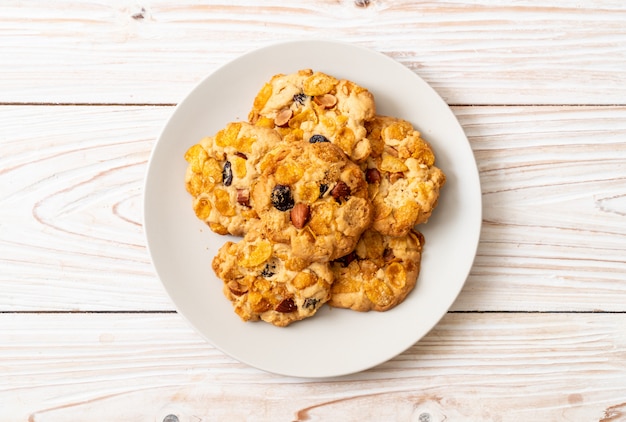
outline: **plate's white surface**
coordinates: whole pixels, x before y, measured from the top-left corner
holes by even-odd
[[[383,54],[351,45],[327,41],[298,41],[273,45],[247,54],[227,64],[203,80],[178,106],[164,128],[152,152],[145,183],[144,220],[147,243],[157,273],[178,310],[213,345],[236,359],[263,370],[286,375],[305,377],[325,377],[342,375],[363,370],[384,362],[402,352],[423,337],[448,310],[463,286],[472,264],[478,243],[481,221],[481,195],[477,167],[466,136],[446,103],[416,74]],[[427,238],[417,287],[401,305],[385,313],[362,313],[324,307],[312,318],[281,329],[265,323],[243,323],[222,294],[222,282],[216,278],[211,268],[212,257],[228,237],[216,235],[196,218],[191,207],[191,199],[184,187],[185,162],[183,156],[186,150],[204,136],[212,135],[230,121],[245,120],[257,91],[275,73],[290,73],[303,68],[310,68],[348,79],[368,88],[375,96],[378,113],[400,117],[412,122],[434,149],[438,166],[446,172],[447,182],[442,191],[438,207],[428,223],[418,227]]]

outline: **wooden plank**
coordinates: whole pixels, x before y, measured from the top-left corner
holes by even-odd
[[[7,286],[0,305],[1,310],[105,310],[128,309],[172,309],[171,304],[156,278],[146,251],[142,225],[142,198],[143,182],[150,151],[160,128],[172,110],[168,107],[4,107],[2,111],[3,121],[0,161],[0,198],[1,231],[0,284]]]
[[[468,135],[479,165],[483,191],[484,223],[478,255],[468,281],[453,310],[493,310],[626,311],[626,191],[626,107],[454,107],[455,112]],[[0,311],[172,310],[172,305],[154,274],[145,247],[141,224],[141,195],[147,160],[156,136],[173,107],[4,106],[0,110],[3,120],[0,142],[0,285],[5,293],[0,296]]]
[[[2,376],[0,384],[0,401],[3,405],[2,420],[65,422],[94,420],[105,414],[109,419],[135,421],[144,420],[165,421],[168,415],[176,415],[180,421],[220,420],[237,421],[288,420],[293,421],[318,420],[404,420],[437,422],[447,420],[518,421],[526,420],[615,421],[626,415],[626,334],[623,329],[626,319],[625,314],[448,314],[435,329],[418,343],[394,359],[371,370],[337,379],[306,380],[267,374],[234,361],[207,344],[175,314],[0,314],[0,357]]]
[[[7,0],[0,5],[0,103],[177,103],[202,78],[227,62],[248,51],[279,41],[316,38],[329,38],[368,47],[392,57],[416,72],[429,83],[451,104],[623,104],[626,97],[626,4],[621,0],[550,1],[528,0],[514,3],[497,0],[417,2],[410,0],[374,0],[366,7],[358,7],[353,0],[300,2],[238,0],[226,2],[217,0],[183,1],[150,0],[130,4],[126,1],[62,0],[54,2]]]
[[[453,309],[500,310],[624,310],[622,293],[626,287],[626,155],[624,108],[577,107],[564,110],[558,107],[532,108],[524,107],[488,108],[455,108],[456,113],[470,140],[479,166],[483,192],[484,224],[478,253],[469,281]],[[593,300],[587,296],[590,289]]]

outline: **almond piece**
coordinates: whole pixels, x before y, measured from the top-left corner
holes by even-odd
[[[289,121],[291,119],[292,115],[293,114],[291,109],[286,108],[277,113],[277,114],[274,120],[275,125],[279,127],[285,126]]]
[[[241,205],[242,205],[246,207],[250,207],[249,201],[250,197],[250,193],[248,189],[237,189],[237,202]]]
[[[387,145],[385,145],[384,150],[384,152],[394,157],[398,157],[398,152],[394,147]]]
[[[365,178],[366,176],[366,181],[371,184],[380,182],[381,178],[380,172],[375,168],[368,168],[366,171]]]
[[[350,253],[339,258],[332,262],[339,263],[343,266],[341,267],[347,267],[350,263],[356,259],[357,259],[357,255],[355,251],[351,251]]]
[[[340,180],[330,192],[333,198],[339,202],[348,198],[351,192],[350,188],[349,187],[345,182],[341,181]]]
[[[389,179],[390,183],[392,183],[392,184],[399,180],[404,178],[404,174],[401,172],[398,172],[390,174]]]
[[[292,223],[297,229],[302,229],[307,223],[309,219],[310,215],[310,210],[308,205],[303,203],[297,203],[291,210],[290,215]]]
[[[297,310],[297,307],[295,303],[292,298],[285,298],[278,304],[274,310],[278,312],[284,313],[288,313],[293,312]]]
[[[233,281],[228,282],[227,286],[229,290],[232,294],[236,296],[240,296],[244,294],[248,291],[247,287],[242,285],[236,281],[232,280]]]
[[[325,108],[331,108],[337,104],[337,99],[334,95],[330,94],[325,94],[323,95],[314,97],[314,101],[319,105]]]

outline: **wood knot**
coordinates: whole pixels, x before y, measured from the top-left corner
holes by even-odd
[[[136,20],[143,20],[145,17],[146,9],[142,7],[140,11],[132,15],[131,17]]]
[[[370,3],[370,0],[355,0],[355,5],[358,7],[368,7]]]
[[[419,422],[431,422],[432,419],[430,414],[428,413],[421,413],[418,418]]]

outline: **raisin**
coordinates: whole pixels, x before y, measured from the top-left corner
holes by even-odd
[[[226,161],[223,168],[222,172],[223,184],[226,186],[230,186],[232,182],[233,178],[232,170],[230,161]]]
[[[299,103],[300,105],[304,105],[304,104],[309,98],[309,96],[301,92],[302,93],[295,94],[293,97],[293,101]]]
[[[233,154],[243,159],[246,159],[247,161],[247,156],[243,153],[239,152],[236,152]]]
[[[322,198],[324,195],[328,190],[329,186],[326,184],[320,184],[319,191],[320,191],[319,198]]]
[[[276,185],[273,189],[271,196],[271,201],[273,206],[277,209],[281,211],[287,211],[294,207],[294,200],[289,186],[283,185]]]
[[[309,140],[309,143],[315,143],[330,142],[325,136],[318,134],[314,134],[316,135],[312,135]]]
[[[276,265],[274,264],[266,263],[265,267],[264,268],[261,273],[261,276],[267,278],[272,277],[275,273]]]
[[[316,308],[320,300],[315,298],[307,298],[304,300],[303,307],[306,308]]]

